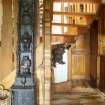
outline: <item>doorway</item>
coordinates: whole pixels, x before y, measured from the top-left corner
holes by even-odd
[[[71,67],[70,69],[71,61],[71,57],[70,59],[71,54],[70,49],[71,45],[66,46],[65,42],[64,44],[57,44],[53,46],[52,47],[52,89],[55,93],[56,92],[68,91],[71,87],[66,88],[65,85],[66,85],[70,84],[69,80],[71,79]]]
[[[62,64],[56,63],[56,67],[53,68],[54,72],[54,81],[52,82],[56,83],[60,83],[65,82],[68,80],[68,50],[66,49],[65,48],[64,53],[62,56],[63,56],[63,60],[64,64]],[[62,78],[61,79],[61,77],[62,77]]]

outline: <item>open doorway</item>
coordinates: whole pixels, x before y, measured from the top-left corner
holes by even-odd
[[[70,83],[69,82],[70,77],[71,79],[70,75],[71,76],[70,72],[71,74],[70,67],[70,62],[71,60],[70,55],[69,51],[70,52],[71,43],[65,43],[61,44],[57,44],[52,46],[52,83],[53,91],[56,91],[54,92],[59,91],[57,92],[62,91],[66,91],[65,83],[66,84]]]
[[[54,66],[54,83],[66,82],[68,79],[68,74],[67,76],[68,72],[68,59],[67,54],[68,56],[68,51],[67,50],[63,50],[65,51],[63,55],[63,62],[65,63],[61,64],[57,63],[56,66],[55,68]],[[62,78],[61,79],[61,77],[62,77]]]

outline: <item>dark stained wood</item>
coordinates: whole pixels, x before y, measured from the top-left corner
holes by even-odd
[[[90,82],[92,86],[96,87],[97,83],[97,61],[98,47],[98,22],[96,21],[95,20],[91,26],[90,33],[90,79],[91,81]]]
[[[99,33],[101,34],[105,34],[105,5],[102,5],[99,11],[99,15],[98,13],[99,17]]]
[[[100,55],[100,76],[99,87],[101,91],[105,92],[105,55]],[[102,5],[100,10],[99,13],[99,32],[101,35],[105,35],[105,5]]]
[[[100,90],[105,92],[105,56],[103,55],[101,55],[100,58],[100,79],[99,86]]]

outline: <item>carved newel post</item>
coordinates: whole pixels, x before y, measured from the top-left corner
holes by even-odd
[[[11,100],[10,102],[11,98],[10,91],[8,90],[3,89],[2,85],[1,87],[0,85],[0,105],[11,105]]]

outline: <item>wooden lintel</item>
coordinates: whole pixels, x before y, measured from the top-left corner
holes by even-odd
[[[75,35],[67,34],[63,33],[65,34],[50,34],[53,36],[61,36],[72,37],[77,36],[79,35]]]
[[[71,24],[59,23],[52,23],[52,25],[65,26],[70,26],[77,27],[88,28],[90,26],[88,25],[83,25]]]
[[[51,41],[53,45],[56,44],[65,43],[69,42],[70,43],[74,43],[75,41],[75,37],[68,36],[70,37],[66,36],[51,36]]]
[[[92,3],[100,3],[102,1],[98,0],[73,0],[67,1],[69,0],[63,0],[64,3],[65,2],[75,2],[75,3],[79,2]],[[53,2],[61,2],[62,0],[53,0]]]
[[[54,10],[53,15],[69,15],[82,16],[80,15],[85,16],[93,16],[97,14],[95,13],[83,13],[71,12],[59,12],[55,11]]]

